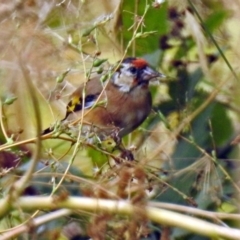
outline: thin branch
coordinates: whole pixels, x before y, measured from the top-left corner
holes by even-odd
[[[34,86],[29,75],[29,73],[22,60],[18,55],[19,65],[22,71],[22,73],[27,84],[26,83],[32,102],[33,106],[33,110],[35,114],[36,122],[36,140],[35,138],[36,148],[34,154],[32,158],[30,166],[27,170],[25,174],[16,182],[14,183],[10,189],[9,193],[5,199],[4,197],[4,204],[3,202],[4,207],[0,210],[0,212],[2,215],[6,214],[11,207],[12,204],[14,204],[15,200],[21,195],[25,188],[28,183],[31,179],[37,164],[40,155],[41,145],[41,134],[40,136],[41,128],[41,119],[39,106],[37,98],[35,94],[34,87]]]
[[[53,210],[59,208],[66,208],[74,210],[82,210],[92,212],[104,212],[116,214],[126,215],[130,216],[137,213],[140,209],[137,207],[126,201],[119,201],[98,199],[82,197],[69,197],[63,201],[57,200],[52,197],[36,196],[38,197],[20,197],[16,203],[16,207],[20,208],[27,211],[39,209],[44,209]],[[147,206],[145,209],[147,217],[152,221],[157,223],[162,224],[173,227],[177,227],[205,236],[214,238],[219,237],[236,240],[240,239],[240,230],[233,228],[227,228],[202,220],[183,214],[178,213],[167,210]],[[0,201],[0,209],[4,206],[5,198]]]
[[[34,219],[32,219],[25,224],[21,225],[20,226],[13,229],[9,229],[9,231],[5,233],[1,234],[1,235],[0,239],[3,240],[8,240],[8,239],[16,237],[23,233],[27,232],[31,229],[29,228],[37,227],[53,220],[58,219],[61,217],[67,216],[71,214],[72,212],[71,210],[67,209],[62,209],[44,215],[36,218]]]
[[[9,139],[6,131],[4,126],[3,119],[3,105],[1,99],[0,101],[0,127],[4,136],[6,141],[8,142],[8,138]]]
[[[33,110],[35,115],[36,123],[36,139],[35,144],[36,142],[36,148],[33,155],[30,166],[22,178],[14,184],[13,189],[13,193],[15,196],[13,197],[18,197],[22,192],[32,177],[32,175],[34,172],[38,161],[40,156],[41,148],[41,116],[40,112],[39,105],[34,89],[34,86],[32,82],[31,78],[27,69],[23,63],[23,59],[19,58],[19,64],[22,71],[22,73],[27,84],[28,91],[30,95],[33,106]]]
[[[173,139],[177,139],[176,138],[186,126],[190,124],[201,112],[209,106],[209,105],[216,97],[228,80],[224,81],[208,96],[208,97],[197,109],[183,120],[177,128],[173,131],[172,136]],[[169,144],[169,139],[159,145],[149,156],[147,161],[154,159],[159,156],[159,155],[165,147],[166,144]]]
[[[185,214],[192,214],[196,216],[199,216],[207,218],[214,220],[218,219],[222,219],[222,220],[226,219],[239,221],[240,219],[240,214],[224,213],[220,212],[216,212],[208,211],[192,207],[184,206],[175,204],[159,202],[149,202],[148,206],[162,208],[175,211],[187,213]]]
[[[222,50],[218,44],[210,31],[204,23],[204,22],[196,8],[192,2],[193,1],[188,0],[189,5],[191,6],[194,12],[201,23],[201,24],[211,40],[219,52],[219,53],[228,67],[232,73],[234,77],[238,82],[239,80],[239,79],[236,73],[228,60]]]

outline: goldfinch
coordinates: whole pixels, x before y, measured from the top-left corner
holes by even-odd
[[[153,79],[164,77],[163,74],[151,68],[145,60],[141,58],[130,57],[124,59],[118,66],[112,74],[110,80],[102,83],[100,75],[89,80],[76,89],[72,94],[71,99],[66,108],[66,114],[62,122],[67,122],[70,127],[76,125],[81,124],[91,129],[101,138],[108,136],[114,132],[120,139],[134,130],[145,120],[150,113],[152,106],[152,98],[149,89],[149,82]],[[51,127],[43,130],[43,134],[46,134],[52,131]]]

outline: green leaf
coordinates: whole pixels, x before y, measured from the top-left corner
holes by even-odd
[[[222,25],[223,22],[225,21],[229,14],[226,10],[221,10],[214,12],[206,19],[205,24],[209,31],[213,32],[215,30]]]
[[[67,75],[70,71],[70,69],[67,69],[66,71],[61,74],[61,75],[56,78],[56,82],[59,83],[63,82],[63,81]]]
[[[81,36],[84,37],[86,37],[90,35],[92,31],[97,27],[95,26],[93,26],[84,30],[83,31]]]
[[[219,103],[217,103],[214,108],[212,114],[211,119],[210,117],[212,127],[212,131],[213,139],[216,145],[219,146],[225,143],[232,135],[233,131],[233,127],[230,119],[227,112],[227,108],[221,104]]]
[[[10,96],[6,97],[6,98],[3,102],[4,105],[10,105],[16,101],[17,99],[17,97],[15,96]]]
[[[93,63],[93,67],[98,67],[103,64],[103,63],[107,61],[107,59],[95,59]]]
[[[159,38],[158,36],[162,35],[167,34],[168,30],[167,9],[167,2],[162,3],[160,8],[156,8],[150,7],[145,16],[143,20],[141,18],[147,6],[145,1],[139,1],[138,4],[137,16],[134,14],[135,2],[126,0],[123,3],[122,10],[123,8],[122,15],[123,28],[122,35],[125,48],[133,37],[134,27],[142,20],[142,25],[139,29],[137,39],[135,39],[136,47],[136,56],[140,56],[149,52],[152,52],[159,48]],[[129,54],[130,54],[132,49],[130,47]],[[145,33],[152,33],[150,34],[143,34]]]

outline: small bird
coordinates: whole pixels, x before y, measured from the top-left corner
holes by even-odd
[[[66,114],[62,122],[67,121],[69,126],[73,126],[81,123],[84,126],[88,126],[102,139],[114,133],[120,139],[134,130],[144,121],[151,112],[152,104],[152,98],[149,89],[149,84],[150,80],[164,77],[163,74],[149,67],[147,61],[141,58],[129,57],[121,61],[111,76],[109,81],[101,82],[101,75],[95,77],[90,79],[75,90],[71,96],[71,99],[66,108]],[[51,127],[43,130],[43,134],[46,134],[52,131]]]

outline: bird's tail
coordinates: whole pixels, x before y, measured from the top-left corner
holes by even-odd
[[[54,130],[50,127],[46,128],[46,129],[42,131],[41,135],[45,135],[52,132]]]
[[[52,131],[56,128],[53,126],[55,125],[51,126],[42,131],[41,135],[45,135],[49,133],[54,132]],[[68,115],[67,113],[66,116],[59,122],[61,123],[65,120],[67,120],[65,119],[69,116]]]

